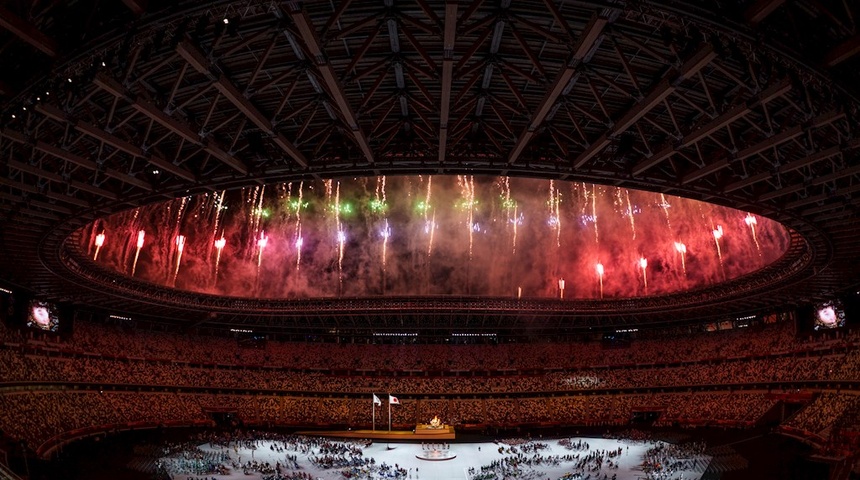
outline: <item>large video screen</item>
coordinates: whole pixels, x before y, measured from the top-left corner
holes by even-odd
[[[34,299],[29,301],[26,314],[26,326],[33,329],[53,332],[57,332],[61,322],[61,316],[59,306],[51,302]]]
[[[835,300],[815,305],[814,311],[813,326],[814,330],[826,330],[845,326],[845,311],[841,302]]]

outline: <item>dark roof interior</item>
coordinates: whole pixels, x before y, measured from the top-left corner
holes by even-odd
[[[860,41],[855,22],[860,6],[839,0],[599,1],[444,0],[175,2],[151,0],[40,2],[0,1],[0,269],[0,282],[86,307],[128,312],[198,326],[248,325],[293,332],[340,329],[459,328],[467,330],[603,328],[668,323],[769,311],[830,297],[858,286],[860,165],[857,109]],[[791,249],[783,260],[751,276],[688,294],[618,301],[518,301],[490,298],[387,298],[257,301],[174,292],[113,275],[85,262],[65,241],[76,229],[103,215],[190,193],[309,178],[430,173],[510,175],[584,181],[662,192],[726,205],[776,219],[794,231]]]

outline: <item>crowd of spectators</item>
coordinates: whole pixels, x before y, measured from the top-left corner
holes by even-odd
[[[700,392],[691,394],[691,401],[671,403],[665,406],[665,410],[658,421],[657,425],[686,424],[693,424],[699,422],[713,422],[717,424],[731,424],[737,426],[747,425],[751,426],[776,404],[776,400],[758,393],[747,393],[739,392],[731,394],[721,393]]]
[[[855,452],[860,451],[860,400],[855,399],[853,402],[849,400],[850,404],[831,426],[831,430],[826,447],[826,451],[835,453],[837,456],[841,455],[848,456]]]
[[[798,338],[788,322],[764,328],[635,341],[624,348],[607,348],[599,342],[483,345],[401,345],[289,343],[267,342],[260,348],[243,348],[235,339],[187,336],[79,322],[72,337],[38,336],[0,326],[0,378],[14,389],[0,396],[0,430],[35,447],[57,435],[98,425],[128,425],[138,422],[207,422],[209,409],[232,409],[245,423],[305,425],[316,424],[368,425],[372,422],[371,393],[393,392],[405,400],[391,410],[395,425],[413,425],[437,415],[451,425],[503,425],[549,423],[590,425],[627,424],[635,411],[660,411],[658,424],[687,424],[715,422],[739,426],[753,424],[777,402],[762,393],[724,392],[697,392],[697,387],[801,381],[851,381],[860,378],[860,348],[852,335],[812,342]],[[857,398],[848,394],[822,395],[790,421],[791,426],[815,432],[833,424]],[[684,393],[657,393],[661,387],[685,387]],[[104,393],[92,388],[104,385]]]
[[[30,447],[35,449],[48,440],[61,434],[96,426],[141,424],[149,421],[157,425],[170,420],[191,423],[195,421],[206,421],[207,417],[200,407],[202,398],[192,395],[136,393],[102,393],[90,391],[33,391],[12,394],[0,395],[0,429],[10,437],[26,441]]]
[[[312,398],[183,393],[70,391],[40,391],[0,396],[0,429],[13,438],[26,440],[34,449],[56,436],[94,426],[103,426],[106,430],[143,426],[204,424],[211,421],[208,412],[228,410],[246,424],[268,425],[286,425],[371,426],[372,414],[370,401],[344,398]],[[396,428],[411,428],[437,415],[448,424],[458,426],[507,427],[529,423],[534,418],[529,412],[532,407],[539,406],[543,421],[559,424],[590,425],[622,425],[628,423],[635,412],[643,410],[665,409],[670,416],[682,405],[691,413],[699,406],[703,412],[697,420],[707,421],[711,412],[719,412],[724,418],[740,422],[748,419],[757,399],[750,394],[729,393],[708,395],[705,399],[695,393],[639,395],[596,395],[539,399],[528,399],[528,403],[502,399],[460,400],[413,400],[392,408],[392,421]],[[758,394],[758,403],[769,404],[764,394]],[[382,428],[387,419],[377,418],[377,428]],[[733,405],[738,405],[736,417],[731,416]]]
[[[48,345],[6,342],[0,345],[0,373],[6,382],[72,382],[177,387],[198,387],[340,394],[394,392],[403,395],[449,394],[471,394],[565,392],[600,389],[619,389],[680,386],[758,384],[777,382],[854,380],[860,366],[860,354],[852,348],[808,350],[802,349],[763,357],[755,350],[756,356],[708,360],[669,366],[657,363],[607,367],[514,371],[497,371],[492,376],[468,371],[400,371],[387,373],[354,371],[344,372],[314,368],[290,369],[240,364],[201,364],[182,361],[129,356],[116,357],[71,350],[60,350]],[[463,350],[493,352],[498,346],[469,346]],[[607,357],[614,356],[618,350],[607,350]],[[533,354],[528,348],[524,348],[523,356]],[[568,346],[560,343],[559,348],[565,350]]]
[[[297,370],[316,369],[363,371],[515,371],[550,368],[575,369],[602,366],[690,362],[760,355],[768,355],[805,349],[810,345],[796,337],[793,326],[787,322],[756,329],[740,329],[724,332],[701,333],[675,337],[670,340],[661,338],[639,339],[621,348],[607,349],[602,342],[506,343],[487,345],[459,344],[423,344],[397,345],[381,344],[290,342],[269,341],[255,344],[263,348],[242,348],[235,338],[187,335],[143,330],[81,321],[76,323],[72,337],[41,337],[41,341],[61,350],[117,357],[176,361],[198,364],[265,365]],[[17,343],[35,343],[27,338],[25,333],[0,327],[0,342]]]
[[[0,373],[6,382],[52,382],[139,385],[143,386],[192,387],[340,394],[395,392],[402,395],[453,394],[459,395],[512,393],[569,392],[592,390],[713,385],[760,384],[779,382],[852,380],[858,378],[849,376],[857,367],[860,357],[852,353],[802,354],[764,358],[737,359],[668,367],[653,365],[617,368],[602,368],[542,373],[509,374],[496,376],[446,375],[346,375],[338,372],[298,371],[245,366],[220,367],[140,359],[58,355],[53,351],[37,350],[22,354],[21,349],[0,346]]]
[[[832,427],[836,420],[840,419],[846,411],[857,403],[859,397],[857,395],[831,392],[825,392],[818,396],[808,405],[787,421],[784,425],[803,431],[819,434],[825,433],[824,437],[828,436],[824,430]]]

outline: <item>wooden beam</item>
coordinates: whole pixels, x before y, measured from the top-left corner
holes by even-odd
[[[614,137],[625,131],[657,105],[661,104],[680,84],[681,82],[695,74],[711,62],[717,56],[711,44],[705,44],[677,70],[672,69],[661,78],[643,100],[635,104],[626,112],[620,116],[619,120],[584,151],[574,162],[574,168],[580,168],[609,145]]]
[[[793,139],[803,134],[804,130],[802,126],[796,124],[796,126],[786,129],[763,140],[739,151],[736,156],[737,159],[742,160],[762,152],[763,151],[781,144]]]
[[[350,4],[353,0],[341,0],[338,4],[338,6],[323,29],[323,35],[326,35],[337,22],[342,14]]]
[[[28,184],[15,181],[4,177],[0,177],[0,185],[9,186],[7,187],[14,188],[24,193],[37,194],[41,194],[40,190],[36,186]]]
[[[761,95],[755,97],[746,103],[732,108],[684,136],[681,142],[681,147],[687,147],[707,136],[744,116],[749,113],[754,106],[766,103],[777,96],[782,95],[791,90],[791,83],[787,81],[783,81],[763,91]]]
[[[860,165],[854,165],[846,168],[837,168],[836,171],[826,175],[817,176],[811,180],[811,185],[819,185],[833,181],[860,173]]]
[[[532,114],[530,122],[519,137],[508,158],[508,164],[515,163],[542,123],[569,84],[585,58],[597,42],[608,22],[608,18],[601,16],[593,16],[579,37],[572,54],[565,67],[561,70],[552,83],[537,108]]]
[[[692,76],[717,57],[712,45],[706,44],[682,65],[676,75],[664,78],[646,97],[618,120],[613,128],[617,134],[625,131],[643,116],[650,111],[672,93],[682,81]]]
[[[147,0],[123,0],[123,2],[128,9],[136,16],[141,16],[146,12]]]
[[[57,121],[70,124],[77,130],[93,137],[100,141],[105,143],[136,157],[145,159],[154,166],[164,170],[176,176],[191,182],[196,182],[197,178],[193,173],[164,159],[157,156],[149,156],[140,148],[130,143],[87,122],[81,121],[73,121],[67,118],[64,113],[58,108],[52,105],[43,103],[36,106],[35,110]]]
[[[718,171],[729,166],[730,162],[730,158],[722,158],[692,172],[682,177],[681,182],[682,186],[717,172]]]
[[[784,130],[742,150],[734,157],[738,160],[745,159],[798,137],[811,128],[817,128],[826,123],[838,114],[834,112],[828,112],[817,117],[804,126],[798,125]],[[785,173],[805,167],[837,155],[841,150],[837,145],[790,162],[778,168],[779,173]],[[726,186],[723,192],[732,192],[765,180],[772,176],[770,172],[763,172],[732,183]],[[686,184],[697,179],[714,172],[728,165],[723,159],[684,177],[682,183]]]
[[[560,11],[556,4],[555,0],[543,0],[558,25],[571,40],[575,37],[572,30],[564,16]]]
[[[374,158],[366,137],[358,123],[356,115],[346,96],[339,79],[323,50],[311,20],[301,5],[295,2],[290,2],[288,6],[291,17],[295,23],[302,38],[327,87],[329,93],[340,109],[343,119],[350,130],[358,146],[369,163],[374,164]]]
[[[786,0],[757,0],[745,10],[744,16],[749,24],[756,25],[762,21],[784,3]]]
[[[51,155],[71,163],[94,171],[99,170],[98,163],[75,154],[67,150],[38,140],[33,147],[37,150]],[[152,186],[149,182],[112,168],[107,167],[102,169],[103,174],[109,177],[137,187],[149,192],[153,190]]]
[[[95,162],[86,158],[79,156],[57,146],[41,141],[37,141],[34,146],[35,149],[61,159],[78,166],[92,170],[97,170],[98,166]]]
[[[824,65],[828,67],[833,67],[847,60],[860,53],[860,33],[843,42],[832,49],[824,58]]]
[[[120,198],[114,193],[99,187],[94,186],[77,180],[70,180],[64,183],[73,188],[87,192],[115,201]],[[0,177],[0,185],[4,185],[18,189],[24,192],[36,194],[41,194],[38,188],[22,183],[14,182],[3,177]],[[41,170],[39,176],[48,179],[51,173]],[[77,199],[67,202],[77,206]],[[53,196],[48,195],[51,198],[57,198],[57,195]],[[66,196],[60,197],[65,201]]]
[[[56,42],[44,34],[31,24],[23,20],[13,13],[0,5],[0,27],[9,31],[27,43],[49,56],[53,58],[58,55],[58,48]]]
[[[860,147],[860,142],[849,142],[839,147],[835,146],[793,161],[779,167],[779,173],[784,173],[811,165],[818,162],[825,161],[841,153]],[[830,174],[818,176],[811,180],[811,185],[817,185],[858,173],[858,166],[845,168]],[[804,189],[806,185],[800,184],[785,187],[781,189],[765,193],[760,196],[758,200],[767,201],[785,195],[797,192]],[[737,190],[735,184],[731,184],[727,189],[731,186],[733,190]]]
[[[51,191],[48,191],[43,194],[48,198],[61,201],[84,208],[88,208],[92,205],[88,202],[79,198],[69,195]]]
[[[766,103],[778,96],[783,95],[792,89],[790,81],[785,80],[776,83],[763,91],[743,104],[731,108],[711,120],[692,130],[676,145],[670,145],[637,163],[633,168],[631,173],[635,176],[639,175],[677,153],[680,149],[688,147],[696,142],[722,128],[743,117],[749,113],[753,107]]]
[[[440,115],[438,157],[438,162],[443,163],[446,157],[448,130],[453,72],[454,65],[453,60],[453,52],[456,39],[456,29],[458,4],[452,1],[448,1],[445,5],[444,34],[443,32],[443,53]]]
[[[128,101],[134,109],[170,130],[190,143],[200,146],[208,153],[244,176],[248,174],[248,168],[238,159],[228,152],[223,150],[215,141],[203,138],[185,123],[169,115],[155,105],[134,96],[117,81],[103,73],[99,73],[93,81],[95,85],[112,94]]]
[[[246,97],[241,92],[224,74],[219,74],[214,66],[199,49],[186,41],[182,41],[177,46],[177,52],[194,68],[214,81],[215,88],[250,120],[255,125],[273,138],[274,143],[303,168],[308,168],[308,160],[296,146],[280,133],[274,131],[274,127],[271,121]]]

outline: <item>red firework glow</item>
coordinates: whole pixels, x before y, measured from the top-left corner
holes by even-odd
[[[323,181],[253,187],[216,194],[203,194],[145,206],[103,218],[79,231],[81,251],[101,251],[94,258],[99,264],[154,284],[210,294],[267,298],[398,295],[478,295],[557,298],[619,298],[672,293],[707,286],[748,274],[779,259],[789,247],[789,231],[774,221],[729,208],[661,194],[579,183],[513,178],[424,176],[386,178],[384,196],[377,193],[380,178],[363,178],[338,182],[328,189]],[[135,269],[129,269],[130,259],[124,242],[104,242],[104,235],[125,235],[147,231]]]

